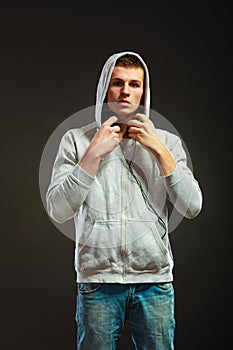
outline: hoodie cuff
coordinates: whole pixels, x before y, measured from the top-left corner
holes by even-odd
[[[93,182],[95,178],[89,174],[85,171],[77,164],[74,168],[72,172],[72,175],[79,184],[88,189],[91,185]]]
[[[166,182],[166,184],[169,188],[169,186],[173,186],[177,184],[177,182],[178,184],[180,179],[179,172],[177,164],[175,168],[173,171],[170,175],[164,177],[164,178]]]

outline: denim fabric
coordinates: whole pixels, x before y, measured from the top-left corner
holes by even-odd
[[[117,349],[117,344],[120,338],[122,330],[124,326],[126,315],[128,315],[132,338],[136,350],[174,350],[174,333],[175,329],[174,308],[174,291],[172,283],[125,284],[112,284],[78,283],[78,289],[76,319],[78,331],[77,346],[77,350],[112,350]]]

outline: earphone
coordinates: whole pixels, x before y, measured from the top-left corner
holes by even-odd
[[[167,230],[166,225],[164,221],[157,212],[150,202],[148,196],[145,192],[140,181],[136,175],[135,174],[132,167],[132,161],[134,157],[136,145],[136,141],[135,140],[133,156],[131,160],[129,161],[126,159],[125,159],[128,166],[128,168],[131,174],[135,180],[140,189],[141,192],[145,202],[150,210],[158,217],[158,220],[165,232],[161,238],[163,239],[166,235],[167,234]]]

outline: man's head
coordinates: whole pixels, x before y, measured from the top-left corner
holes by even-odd
[[[144,72],[144,69],[143,65],[141,61],[136,55],[130,54],[126,54],[124,55],[119,57],[116,62],[115,65],[116,66],[120,66],[128,68],[142,68]]]
[[[143,65],[140,59],[136,56],[132,54],[127,54],[118,58],[112,73],[106,97],[106,101],[109,107],[114,114],[118,116],[120,122],[125,122],[130,119],[135,112],[138,108],[143,100],[144,86],[144,81],[145,73]]]

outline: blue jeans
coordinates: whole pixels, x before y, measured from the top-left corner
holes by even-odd
[[[172,283],[168,283],[124,284],[113,284],[103,283],[99,284],[91,283],[78,283],[78,289],[76,319],[78,331],[77,346],[77,350],[112,350],[117,349],[117,344],[120,338],[122,330],[124,326],[126,315],[128,315],[132,338],[136,350],[174,350],[174,333],[175,329],[174,308],[174,291]]]

